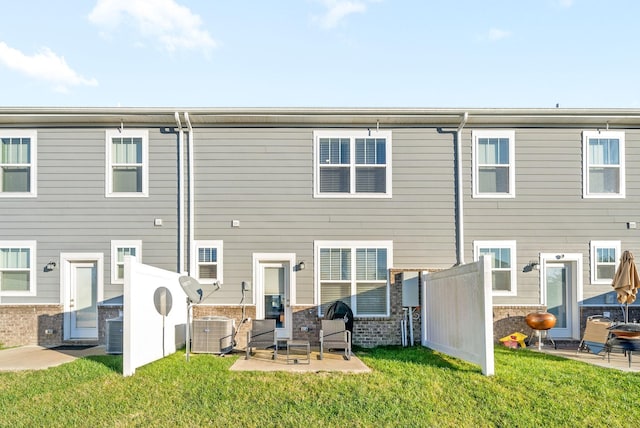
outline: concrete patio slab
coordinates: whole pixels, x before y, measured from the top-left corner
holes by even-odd
[[[286,359],[286,351],[282,352],[279,351],[277,360],[272,359],[273,352],[266,350],[256,350],[250,359],[246,360],[244,356],[240,356],[238,360],[229,368],[233,371],[275,371],[298,372],[332,372],[355,373],[368,373],[372,370],[354,355],[349,361],[345,359],[343,353],[329,353],[325,352],[322,360],[319,359],[319,352],[315,351],[311,352],[309,364],[301,362],[296,364]]]

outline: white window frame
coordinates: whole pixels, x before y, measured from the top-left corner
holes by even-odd
[[[349,130],[317,130],[313,132],[314,144],[313,154],[314,164],[314,198],[392,198],[392,131],[387,131],[365,130],[361,131]],[[348,166],[350,170],[350,193],[326,192],[320,192],[320,161],[319,157],[320,143],[320,138],[346,138],[350,139],[350,162]],[[364,192],[356,193],[356,157],[355,140],[358,138],[386,138],[385,151],[386,192],[382,193]]]
[[[105,130],[106,140],[106,169],[105,192],[106,197],[148,197],[149,193],[149,182],[148,178],[149,172],[149,156],[148,152],[149,140],[149,134],[148,130]],[[141,138],[143,146],[142,151],[142,192],[113,192],[113,173],[112,150],[112,138],[123,138],[121,137],[132,138]]]
[[[597,267],[598,269],[597,252],[598,249],[614,249],[615,253],[614,258],[614,274],[617,270],[620,262],[621,252],[621,241],[590,241],[590,260],[591,280],[591,284],[605,284],[611,286],[613,278],[603,278],[601,279],[597,277]]]
[[[480,255],[480,250],[488,248],[499,248],[503,249],[506,248],[510,249],[510,254],[511,256],[509,269],[511,278],[511,285],[510,290],[492,290],[492,296],[517,296],[517,265],[516,240],[488,240],[486,241],[474,241],[474,260],[478,262]],[[492,274],[494,270],[506,270],[504,269],[494,269],[492,263]]]
[[[216,282],[223,284],[223,240],[194,240],[191,247],[190,268],[190,275],[201,283],[206,284],[212,284]],[[210,278],[199,278],[198,272],[199,256],[198,256],[200,248],[216,248],[217,252],[217,278],[214,279]]]
[[[317,311],[318,317],[323,317],[321,300],[320,261],[320,253],[321,249],[329,249],[333,248],[350,249],[352,258],[351,269],[351,292],[350,296],[351,302],[350,307],[353,311],[354,317],[361,318],[377,318],[390,316],[390,282],[389,271],[393,266],[393,241],[354,241],[346,240],[344,241],[314,241],[314,267],[315,299],[318,310]],[[361,314],[357,312],[356,298],[357,294],[357,288],[356,263],[355,258],[357,249],[372,249],[387,249],[387,270],[386,293],[386,307],[385,314]]]
[[[24,198],[37,197],[37,131],[33,130],[0,130],[0,138],[30,138],[30,164],[17,164],[20,165],[29,165],[30,169],[30,173],[29,177],[30,183],[30,191],[26,192],[2,192],[0,189],[0,198]]]
[[[626,198],[625,160],[625,133],[622,131],[583,131],[583,198]],[[615,193],[596,193],[590,191],[590,185],[589,172],[591,167],[601,167],[612,168],[616,165],[605,164],[607,165],[592,164],[589,158],[589,138],[600,138],[619,139],[618,153],[619,157],[619,192]]]
[[[118,278],[118,263],[117,259],[118,253],[118,249],[123,248],[135,248],[136,253],[135,256],[138,261],[142,262],[142,240],[111,240],[111,284],[124,284],[124,278]],[[124,265],[124,260],[121,264]]]
[[[36,279],[37,265],[36,267],[37,260],[37,256],[36,252],[37,248],[37,244],[35,240],[27,240],[25,241],[0,241],[0,248],[6,249],[7,248],[17,248],[22,249],[26,248],[30,250],[29,267],[29,282],[30,288],[26,291],[3,291],[0,285],[0,296],[35,296],[37,293]]]
[[[473,198],[515,198],[516,194],[515,185],[515,131],[511,130],[472,130],[472,157],[473,171],[472,178]],[[508,180],[509,192],[496,192],[492,193],[484,192],[480,192],[479,170],[481,166],[499,166],[496,164],[480,164],[479,159],[478,144],[480,138],[508,138],[509,142],[509,164],[508,162],[509,173]],[[503,163],[498,165],[504,167]]]

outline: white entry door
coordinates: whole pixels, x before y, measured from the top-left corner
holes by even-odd
[[[578,316],[579,311],[578,304],[582,297],[581,271],[582,254],[572,255],[559,254],[552,257],[542,256],[542,283],[544,288],[545,302],[548,312],[553,314],[556,318],[555,327],[550,330],[552,337],[559,338],[577,338],[579,334],[578,329],[579,325]]]
[[[70,281],[71,289],[69,305],[70,309],[70,318],[71,338],[80,338],[85,339],[98,337],[97,280],[97,262],[75,262],[71,264]]]
[[[289,259],[284,259],[275,255],[266,255],[256,255],[254,277],[256,305],[256,318],[261,319],[275,319],[278,338],[285,339],[292,339],[292,305],[294,301],[292,294],[293,288],[292,267],[295,263]]]
[[[101,253],[82,254],[78,253],[61,253],[61,294],[64,304],[64,340],[87,339],[98,339],[99,320],[98,315],[98,303],[103,299],[102,292],[103,257]]]

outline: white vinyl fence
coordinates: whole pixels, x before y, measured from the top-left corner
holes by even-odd
[[[443,353],[480,365],[484,375],[490,376],[494,374],[494,360],[492,294],[491,259],[485,255],[480,261],[451,268],[443,271],[426,274],[422,290],[422,345]]]
[[[173,353],[185,344],[187,313],[186,294],[178,282],[179,274],[139,263],[134,256],[126,256],[124,274],[123,362],[123,376],[129,376],[135,373],[136,368],[162,358]]]

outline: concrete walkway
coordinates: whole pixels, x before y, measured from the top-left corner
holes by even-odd
[[[51,349],[35,345],[30,345],[0,350],[0,371],[41,370],[67,363],[73,361],[78,358],[94,355],[105,355],[105,350],[104,346],[99,346],[83,349]]]
[[[286,361],[286,353],[280,352],[276,361],[271,359],[272,352],[262,350],[258,350],[252,358],[245,360],[242,353],[230,369],[236,371],[279,371],[302,372],[329,372],[366,373],[372,371],[354,355],[349,362],[339,353],[325,353],[324,360],[319,360],[317,351],[312,351],[310,364],[299,363],[295,364]],[[85,349],[59,350],[33,345],[0,350],[0,371],[41,370],[67,363],[86,356],[97,355],[105,355],[105,346],[98,346]],[[541,352],[606,368],[629,372],[640,372],[640,355],[633,355],[630,368],[628,357],[620,353],[612,353],[609,357],[585,352],[577,353],[575,344],[567,345],[559,343],[557,349],[547,344],[541,348]],[[528,348],[537,351],[535,347]]]

